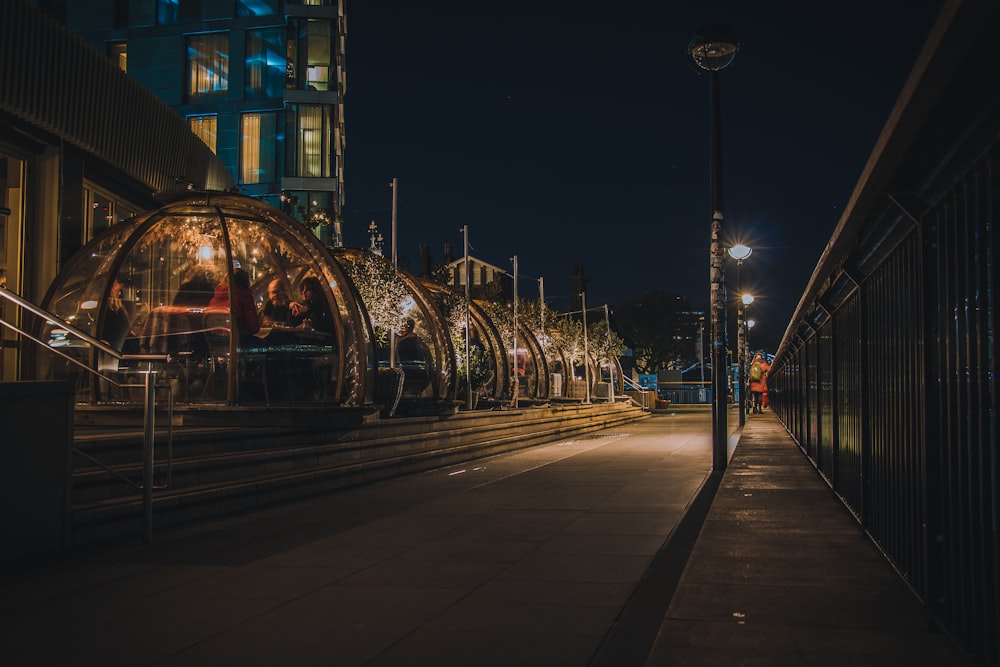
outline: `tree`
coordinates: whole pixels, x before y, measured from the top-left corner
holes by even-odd
[[[614,307],[615,325],[625,342],[633,351],[636,370],[641,373],[655,373],[661,370],[684,368],[698,358],[694,346],[691,328],[690,304],[679,295],[654,289],[637,300],[625,302]]]
[[[542,304],[538,301],[521,299],[519,303],[519,309],[518,316],[520,321],[532,332],[542,349],[543,353],[548,359],[555,359],[558,354],[555,348],[555,339],[553,333],[556,328],[556,313],[550,308],[542,308]]]
[[[345,267],[356,287],[371,321],[376,340],[381,345],[385,345],[388,340],[390,332],[399,328],[403,320],[405,312],[405,304],[412,299],[408,288],[387,259],[379,255],[365,251],[357,256],[347,255]]]
[[[447,326],[455,356],[455,364],[458,382],[456,389],[456,396],[464,396],[470,381],[474,393],[479,391],[494,372],[492,359],[484,346],[473,336],[470,341],[469,350],[469,360],[466,359],[466,314],[467,302],[464,296],[454,292],[445,292],[439,301]]]
[[[624,350],[624,341],[619,335],[608,329],[607,323],[603,320],[598,320],[592,324],[588,323],[588,329],[587,334],[589,351],[599,362],[612,361],[619,358]]]

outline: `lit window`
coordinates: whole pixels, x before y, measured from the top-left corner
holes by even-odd
[[[108,55],[117,65],[122,71],[127,72],[127,44],[124,42],[114,42],[107,45]]]
[[[105,230],[115,222],[115,202],[111,196],[96,190],[91,192],[85,188],[85,195],[88,201],[88,209],[85,213],[87,241]]]
[[[247,97],[252,98],[268,97],[273,98],[281,98],[286,75],[286,62],[282,28],[270,28],[266,30],[247,31],[245,87]]]
[[[287,158],[287,167],[290,171],[289,176],[324,178],[333,177],[332,158],[332,140],[331,107],[327,105],[311,105],[301,104],[291,106],[286,116],[288,125],[286,129],[286,140],[289,151]]]
[[[330,89],[330,73],[333,68],[333,61],[331,57],[331,33],[332,25],[330,21],[310,19],[296,23],[297,40],[290,40],[288,46],[289,79],[287,87],[292,88],[300,87],[315,90],[325,91]]]
[[[228,91],[228,67],[229,63],[228,34],[208,34],[188,37],[188,75],[189,79],[188,92],[191,99],[222,96]]]
[[[214,152],[216,152],[217,122],[217,116],[213,115],[207,115],[205,116],[195,116],[189,117],[189,126],[192,132],[196,135]]]
[[[276,112],[261,112],[244,114],[241,119],[240,156],[240,182],[246,184],[274,182],[275,180]]]

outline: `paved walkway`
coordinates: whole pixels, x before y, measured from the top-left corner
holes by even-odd
[[[0,644],[6,665],[285,665],[485,667],[633,667],[694,664],[960,664],[943,637],[928,632],[917,602],[873,550],[769,414],[751,419],[713,506],[706,501],[720,478],[710,474],[710,420],[706,411],[666,414],[598,434],[192,527],[156,533],[156,544],[99,548],[0,576]],[[693,559],[684,569],[685,546],[694,545]],[[779,517],[791,513],[799,518],[794,526]],[[871,651],[848,650],[861,643]]]
[[[958,653],[951,641],[933,628],[923,607],[810,465],[776,418],[769,414],[751,415],[713,502],[647,662],[646,667],[809,665],[813,667],[874,666],[916,666],[939,667],[970,664]]]

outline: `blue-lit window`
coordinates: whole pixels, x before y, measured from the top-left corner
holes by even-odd
[[[248,31],[246,38],[246,58],[245,89],[247,98],[280,98],[285,85],[286,71],[285,51],[282,28],[269,28],[260,30]]]
[[[277,14],[277,10],[278,0],[239,0],[237,6],[237,16],[243,17],[248,16],[258,16],[273,15]]]
[[[201,19],[201,0],[157,0],[157,21],[159,25],[168,25],[188,21],[196,21]]]
[[[297,104],[289,106],[286,116],[286,168],[287,176],[321,178],[329,178],[333,176],[332,139],[332,107],[328,105]]]
[[[160,25],[174,24],[178,22],[179,12],[179,0],[158,0],[157,5],[157,23]]]
[[[241,118],[240,153],[240,182],[244,184],[271,183],[277,180],[276,174],[277,112],[256,112],[243,114]]]
[[[190,101],[225,96],[228,90],[228,74],[229,56],[228,33],[220,33],[192,36],[188,37],[188,93]]]

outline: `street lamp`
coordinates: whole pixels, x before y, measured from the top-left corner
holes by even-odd
[[[728,249],[729,255],[737,261],[738,281],[737,290],[743,297],[742,303],[738,304],[737,323],[737,362],[738,366],[737,381],[738,386],[737,395],[739,406],[739,425],[744,427],[746,420],[746,384],[745,369],[746,363],[744,342],[745,305],[749,304],[746,300],[747,295],[743,294],[742,269],[742,262],[752,254],[752,248],[742,244],[736,244]]]
[[[710,91],[710,184],[712,216],[710,254],[710,288],[712,344],[713,438],[713,471],[724,471],[728,462],[727,393],[726,345],[724,322],[725,313],[723,252],[719,241],[723,223],[721,144],[721,124],[719,104],[719,72],[731,64],[740,48],[740,44],[728,29],[719,25],[704,27],[688,44],[688,54],[695,66],[709,73]]]
[[[742,337],[742,347],[743,365],[740,367],[745,374],[750,361],[749,344],[749,329],[753,327],[754,321],[748,319],[748,306],[754,302],[755,298],[753,295],[744,293],[741,297],[741,302],[743,306]]]

